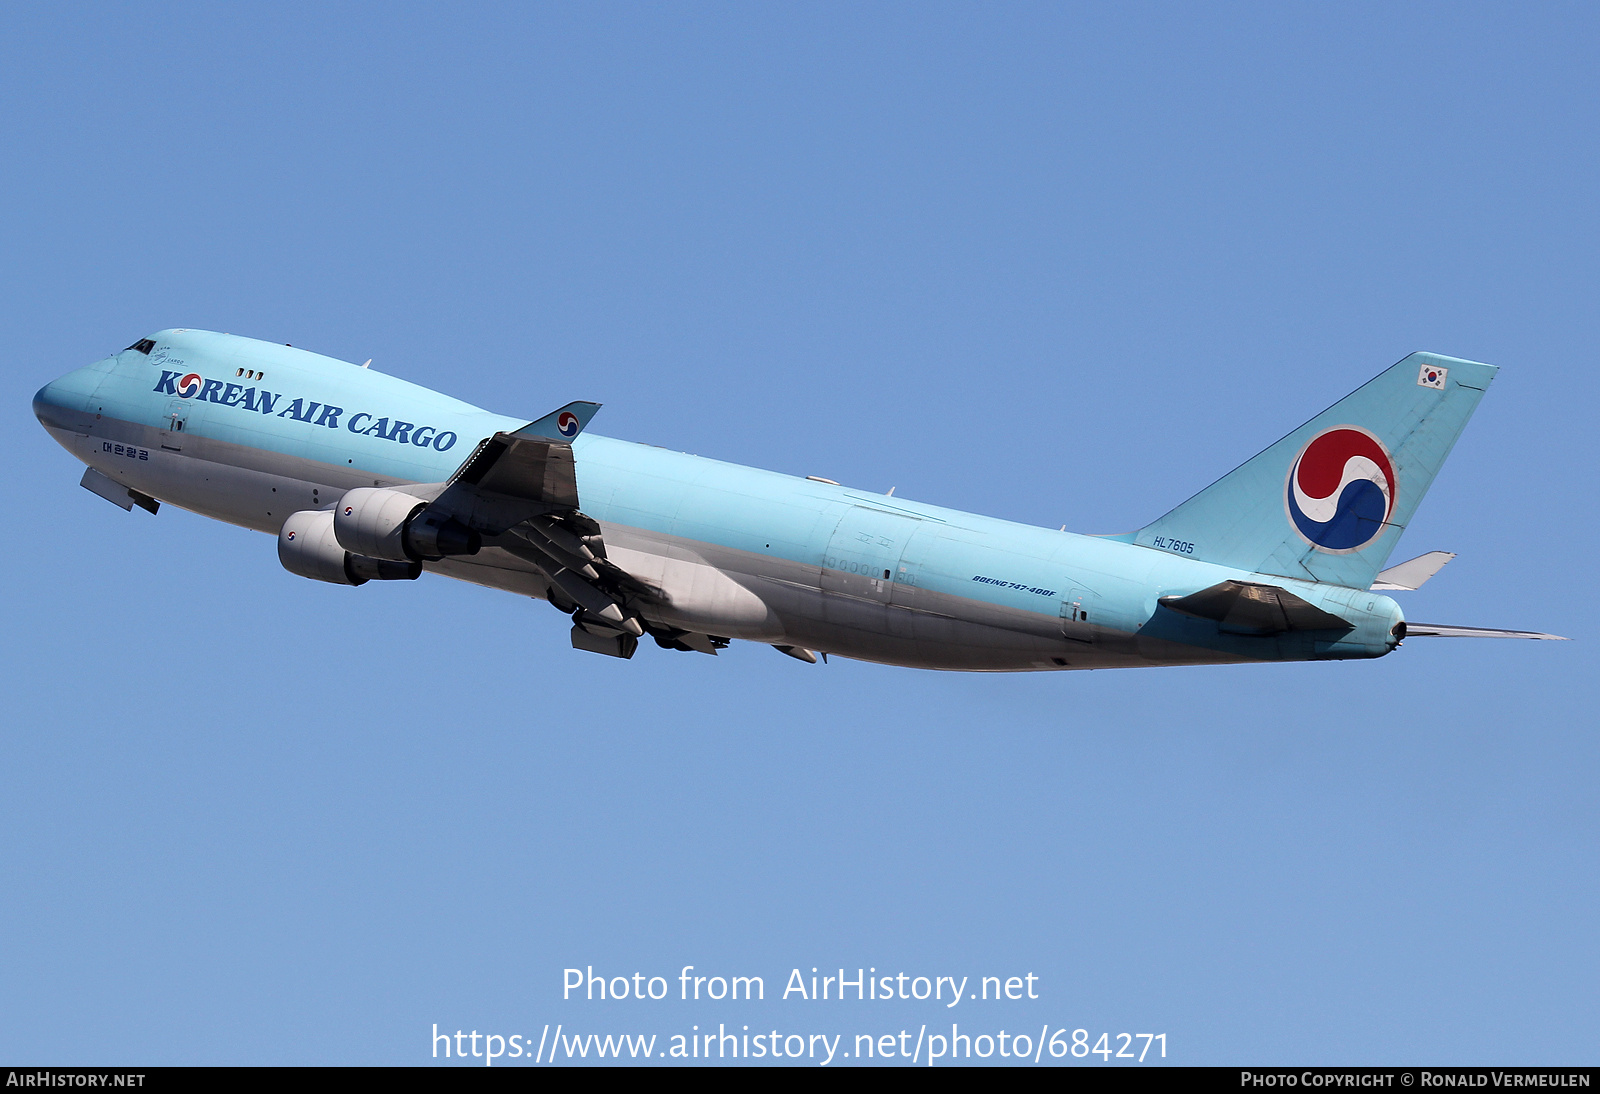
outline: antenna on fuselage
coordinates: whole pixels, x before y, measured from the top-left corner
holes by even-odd
[[[364,369],[369,368],[372,362],[372,359],[368,358],[360,367]]]

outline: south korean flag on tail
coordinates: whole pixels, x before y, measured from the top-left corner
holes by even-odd
[[[1420,368],[1417,382],[1419,386],[1440,390],[1444,390],[1446,386],[1446,379],[1449,369],[1429,364],[1423,364]]]

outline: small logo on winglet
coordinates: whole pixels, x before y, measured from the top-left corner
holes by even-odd
[[[564,437],[570,439],[576,437],[582,425],[576,415],[569,411],[563,411],[558,415],[557,424],[557,430]]]

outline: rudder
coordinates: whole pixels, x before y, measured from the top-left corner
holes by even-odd
[[[1413,353],[1133,536],[1135,543],[1245,570],[1359,588],[1372,584],[1495,374],[1497,367],[1428,353]]]

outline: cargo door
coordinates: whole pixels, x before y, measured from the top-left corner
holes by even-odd
[[[179,399],[169,399],[158,424],[160,447],[168,451],[178,452],[182,450],[187,429],[194,406],[194,400]]]
[[[920,591],[923,579],[922,563],[938,540],[942,522],[919,519],[915,530],[907,545],[902,551],[900,560],[894,571],[890,603],[905,607],[925,607],[928,596]]]
[[[1094,644],[1096,631],[1095,624],[1104,625],[1099,608],[1098,596],[1086,586],[1074,581],[1065,581],[1060,594],[1060,623],[1063,636],[1072,641],[1085,644]]]
[[[847,511],[830,539],[823,562],[821,588],[825,594],[846,596],[882,604],[889,604],[895,583],[897,571],[908,544],[922,522],[913,517],[858,505]]]

